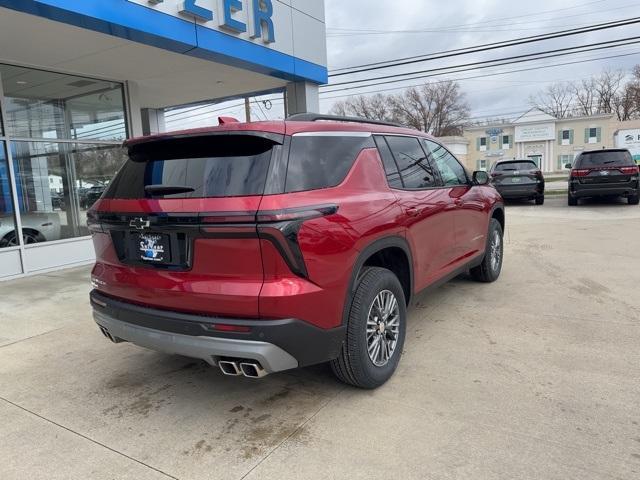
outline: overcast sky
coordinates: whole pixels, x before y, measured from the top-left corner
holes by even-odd
[[[330,71],[334,69],[472,46],[628,18],[640,15],[640,0],[540,0],[527,2],[512,0],[325,0],[326,10],[328,62]],[[526,110],[529,96],[553,82],[586,78],[607,68],[621,68],[629,70],[640,61],[640,44],[533,62],[437,77],[431,80],[458,79],[472,109],[472,116],[517,116],[517,112]],[[571,46],[577,46],[640,35],[640,24],[577,36],[415,64],[410,66],[376,71],[352,77],[335,77],[331,82],[429,69]],[[330,93],[331,86],[321,88],[321,109],[327,112],[335,102],[360,93],[391,89],[388,93],[402,92],[400,87],[416,84],[424,80],[411,80],[370,88]],[[497,72],[626,54],[633,55],[566,66],[561,66],[496,76]],[[282,118],[282,102],[275,101],[270,111],[254,105],[254,117]],[[243,117],[243,109],[235,108],[226,113]],[[466,80],[461,78],[488,74],[492,76]]]

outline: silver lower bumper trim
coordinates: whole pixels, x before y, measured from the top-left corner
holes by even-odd
[[[201,336],[190,336],[161,331],[133,325],[111,317],[94,310],[93,315],[97,324],[108,331],[111,336],[146,348],[166,353],[201,359],[215,366],[220,357],[227,357],[256,360],[270,373],[297,368],[298,364],[296,359],[278,346],[264,342]]]

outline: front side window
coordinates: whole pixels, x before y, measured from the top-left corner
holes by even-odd
[[[464,185],[468,184],[468,179],[465,171],[462,166],[448,150],[441,145],[431,141],[427,140],[425,142],[429,150],[434,161],[435,166],[439,172],[442,180],[445,186],[451,186]]]
[[[398,166],[405,188],[410,189],[419,189],[432,188],[438,186],[437,179],[430,162],[418,139],[413,137],[387,136],[386,139]]]

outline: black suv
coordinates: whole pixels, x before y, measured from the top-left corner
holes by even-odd
[[[534,161],[526,159],[524,160],[506,160],[496,162],[491,168],[490,172],[492,184],[498,191],[504,199],[514,199],[535,200],[536,205],[544,205],[545,181],[542,173]]]
[[[639,205],[639,168],[635,163],[630,152],[625,149],[605,149],[603,150],[583,152],[577,157],[573,165],[567,163],[566,168],[571,168],[569,181],[568,202],[569,207],[577,205],[580,198],[591,197],[618,196],[626,197],[631,205]]]

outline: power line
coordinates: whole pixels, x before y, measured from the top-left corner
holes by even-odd
[[[566,7],[559,9],[555,9],[533,13],[509,17],[505,17],[499,18],[489,22],[483,22],[469,23],[450,26],[449,28],[453,28],[477,25],[485,25],[493,23],[498,21],[511,20],[521,18],[545,15],[551,13],[556,13],[562,11],[572,10],[577,8],[581,8],[599,3],[602,3],[607,0],[595,0],[587,3],[575,5],[571,7]],[[359,31],[356,29],[345,29],[335,28],[327,30],[342,30]],[[577,16],[585,15],[586,14],[574,15]],[[361,30],[364,32],[365,30]]]
[[[447,67],[416,72],[411,72],[349,82],[344,82],[339,84],[329,85],[329,87],[338,86],[377,80],[388,80],[364,85],[358,85],[336,89],[328,90],[321,93],[326,93],[349,90],[387,84],[397,81],[406,81],[432,77],[455,73],[478,70],[500,66],[518,64],[533,61],[587,52],[607,49],[640,43],[638,40],[618,45],[611,45],[585,49],[573,52],[567,52],[541,56],[537,58],[530,58],[504,62],[491,65],[479,65],[487,62],[479,62],[476,64],[468,64],[470,68],[458,68],[464,65]],[[430,74],[420,76],[402,79],[396,77],[405,77],[411,75],[417,75],[422,73],[428,73]],[[456,68],[460,69],[451,71],[443,71]],[[537,68],[546,68],[544,65]],[[631,37],[636,39],[640,37]],[[542,54],[533,54],[537,56]],[[493,61],[499,61],[499,59]]]
[[[333,70],[330,74],[330,77],[340,76],[359,73],[434,60],[487,51],[502,48],[532,43],[571,36],[625,26],[640,23],[640,17],[633,17],[631,18],[597,24],[582,28],[564,30],[543,34],[484,44],[474,47],[468,47],[431,53],[424,55],[401,58],[402,59],[371,63],[350,67],[345,67]]]

